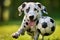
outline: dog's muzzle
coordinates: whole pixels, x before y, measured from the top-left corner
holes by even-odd
[[[34,27],[35,25],[36,20],[37,22],[37,17],[36,19],[32,19],[35,17],[31,16],[31,18],[28,22],[28,24],[30,27]]]
[[[34,15],[28,17],[30,18],[28,19],[33,20],[34,19]]]

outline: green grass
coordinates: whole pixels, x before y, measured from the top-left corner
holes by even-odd
[[[25,35],[23,37],[22,35],[17,39],[12,38],[11,35],[13,33],[17,31],[20,25],[19,24],[17,26],[17,23],[20,23],[18,22],[14,23],[16,22],[13,23],[11,22],[9,22],[13,24],[11,24],[7,23],[10,25],[1,25],[0,28],[0,40],[31,40],[31,37],[25,33]],[[60,21],[58,19],[56,22],[56,28],[55,32],[51,35],[49,36],[45,36],[44,39],[47,40],[60,40]],[[39,38],[40,40],[40,37]]]
[[[16,32],[18,29],[19,28],[18,25],[8,25],[4,26],[1,26],[0,29],[0,40],[30,40],[32,38],[28,36],[30,35],[25,34],[24,36],[21,36],[17,39],[15,39],[11,37],[12,33]]]

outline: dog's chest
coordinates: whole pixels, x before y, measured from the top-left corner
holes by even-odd
[[[34,21],[30,21],[26,20],[28,21],[25,20],[24,26],[25,24],[26,28],[29,28],[34,29],[36,25],[36,22]]]
[[[27,28],[26,30],[28,35],[29,35],[33,36],[36,30],[35,26],[34,28]]]
[[[34,25],[32,25],[27,22],[26,23],[26,28],[27,34],[31,35],[35,35],[34,34],[36,30],[36,23],[35,21]],[[28,24],[28,25],[27,26],[27,24]],[[31,25],[31,26],[30,27],[30,25]]]
[[[25,23],[24,23],[26,31],[27,31],[27,34],[32,35],[34,35],[36,30],[36,27],[39,21],[37,20],[33,22],[29,22],[28,20],[25,20]]]

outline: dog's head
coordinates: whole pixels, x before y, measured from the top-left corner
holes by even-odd
[[[47,12],[45,6],[44,7],[41,3],[37,2],[36,3],[32,2],[26,3],[28,2],[24,2],[23,4],[18,7],[19,15],[19,17],[22,13],[23,10],[24,12],[24,13],[26,16],[28,20],[35,20],[37,18],[42,16],[42,12],[47,14]]]

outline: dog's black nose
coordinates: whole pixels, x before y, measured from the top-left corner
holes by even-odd
[[[28,17],[30,18],[28,19],[33,20],[34,16],[34,15]]]

